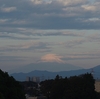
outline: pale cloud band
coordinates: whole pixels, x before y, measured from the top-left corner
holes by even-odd
[[[7,12],[8,13],[14,11],[18,10],[17,9],[16,7],[2,7],[1,10],[3,12]]]

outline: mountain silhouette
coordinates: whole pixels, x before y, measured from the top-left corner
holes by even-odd
[[[21,81],[25,81],[26,79],[26,77],[35,77],[33,76],[37,77],[36,76],[40,77],[41,80],[43,76],[45,80],[46,79],[53,79],[57,76],[55,75],[59,75],[63,77],[68,77],[82,74],[87,73],[93,73],[94,78],[96,79],[100,79],[100,73],[97,71],[100,71],[100,65],[94,67],[93,68],[87,69],[72,70],[68,71],[64,71],[54,72],[48,71],[44,70],[46,71],[40,70],[36,70],[26,73],[14,73],[10,75],[13,76],[16,80]]]
[[[37,70],[46,71],[44,70],[49,71],[57,72],[60,71],[65,71],[74,70],[83,69],[81,67],[75,66],[67,63],[63,63],[51,62],[40,62],[38,63],[32,63],[24,66],[20,66],[17,68],[13,70],[8,71],[10,74],[15,72],[16,73],[21,72],[26,73],[32,71]]]

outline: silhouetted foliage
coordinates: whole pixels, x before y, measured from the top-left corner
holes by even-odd
[[[95,87],[94,85],[95,81],[92,75],[88,73],[86,74],[85,74],[77,76],[73,76],[69,78],[65,77],[67,78],[63,78],[60,76],[58,74],[54,80],[48,80],[41,82],[41,89],[42,93],[48,97],[48,99],[100,99],[96,97],[100,95],[95,92]]]
[[[2,93],[0,91],[0,99],[5,99]]]
[[[18,81],[17,81],[11,76],[9,76],[7,72],[2,72],[4,71],[0,70],[0,99],[25,99],[25,96],[24,91],[23,91],[21,86]]]
[[[20,84],[22,87],[26,95],[27,94],[30,96],[38,96],[39,95],[38,84],[38,83],[31,81],[22,81],[24,82],[20,82]]]

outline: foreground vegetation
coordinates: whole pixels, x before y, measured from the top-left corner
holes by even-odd
[[[87,73],[88,74],[84,74],[79,76],[74,76],[69,78],[65,77],[67,78],[63,78],[58,75],[56,77],[53,81],[53,78],[52,80],[48,80],[41,82],[41,90],[42,94],[43,94],[49,98],[47,99],[100,99],[99,95],[100,94],[95,91],[95,85],[94,87],[95,81],[96,80],[94,80],[92,75]]]
[[[14,78],[9,76],[7,72],[2,72],[4,71],[0,70],[0,99],[25,99],[25,95],[23,90],[22,89],[21,84],[20,86],[19,82],[17,82]]]
[[[95,80],[91,74],[87,73],[88,74],[83,74],[78,76],[74,76],[67,78],[68,77],[62,78],[61,76],[57,75],[55,79],[47,80],[41,82],[40,85],[40,90],[36,83],[32,82],[20,82],[16,81],[13,77],[9,76],[7,72],[2,72],[4,71],[0,70],[0,99],[25,99],[25,94],[23,93],[29,94],[31,96],[37,96],[42,95],[47,97],[47,99],[100,99],[100,93],[97,93],[95,90]]]

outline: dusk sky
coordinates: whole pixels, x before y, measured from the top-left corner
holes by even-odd
[[[36,62],[62,62],[75,65],[84,68],[90,68],[100,64],[100,0],[0,0],[0,68],[5,71],[17,68],[17,67]]]

